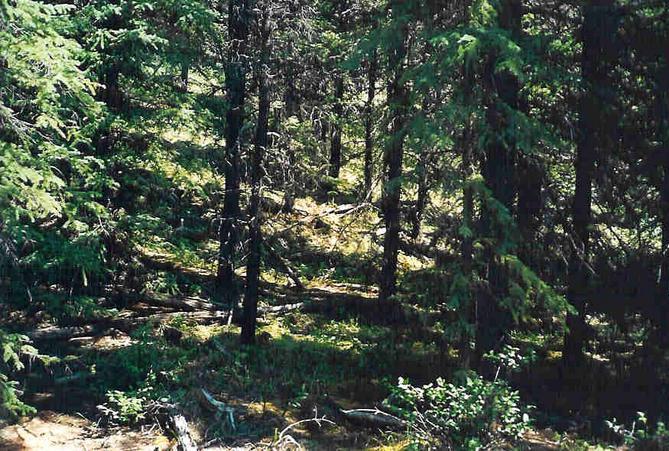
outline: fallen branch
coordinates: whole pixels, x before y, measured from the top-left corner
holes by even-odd
[[[449,253],[427,243],[421,242],[403,237],[400,241],[399,248],[403,253],[419,258],[431,258],[440,260],[445,262],[452,260],[453,256]]]
[[[377,409],[356,409],[346,410],[340,409],[341,414],[349,420],[355,422],[380,427],[388,427],[396,429],[402,429],[406,427],[406,422],[403,420],[395,416]]]
[[[286,449],[290,446],[294,447],[299,450],[305,449],[304,447],[298,443],[295,438],[288,434],[289,431],[299,425],[307,423],[316,423],[318,427],[322,427],[322,423],[326,423],[335,426],[337,424],[323,416],[324,417],[318,417],[316,413],[315,417],[298,421],[289,425],[280,432],[276,441],[272,443],[271,449]]]
[[[212,394],[205,389],[201,387],[202,398],[200,398],[204,407],[213,412],[216,413],[217,417],[224,417],[227,422],[231,427],[232,431],[236,431],[236,426],[234,418],[234,409],[226,405],[226,404],[215,399]]]
[[[265,241],[265,248],[268,253],[272,258],[276,260],[280,267],[281,271],[286,273],[288,277],[292,280],[295,285],[295,288],[300,291],[304,291],[304,286],[300,279],[298,274],[291,267],[288,261],[284,258],[273,248],[269,242]]]

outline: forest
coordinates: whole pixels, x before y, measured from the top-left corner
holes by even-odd
[[[669,0],[0,0],[0,449],[13,450],[321,450],[633,450],[669,450],[669,188]]]

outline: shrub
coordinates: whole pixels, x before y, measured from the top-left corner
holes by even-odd
[[[23,369],[24,366],[21,360],[21,356],[25,355],[29,355],[33,357],[38,357],[36,349],[29,345],[28,338],[24,336],[15,334],[8,334],[0,330],[0,354],[2,358],[0,360],[0,419],[9,419],[13,420],[21,416],[36,412],[33,408],[27,405],[20,400],[21,391],[18,388],[18,382],[14,381],[9,378],[9,373]]]
[[[658,421],[653,428],[644,412],[637,412],[637,418],[629,428],[623,424],[619,424],[615,418],[605,422],[607,426],[611,430],[622,439],[624,445],[630,446],[636,449],[665,449],[669,448],[669,430],[663,421]]]
[[[398,385],[391,388],[391,393],[385,402],[387,408],[407,422],[409,437],[415,449],[476,449],[499,440],[517,441],[530,424],[529,409],[521,406],[518,392],[512,391],[505,381],[488,381],[475,374],[468,374],[461,384],[449,383],[440,378],[435,383],[419,387],[411,385],[406,379],[400,378]]]

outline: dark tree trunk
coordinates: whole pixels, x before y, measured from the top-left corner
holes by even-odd
[[[537,232],[541,222],[541,216],[543,208],[542,186],[543,182],[543,173],[537,162],[535,162],[526,156],[521,156],[518,166],[518,195],[517,218],[518,226],[522,241],[522,245],[521,256],[526,264],[530,264],[534,259],[532,256],[532,248],[536,247],[535,241]]]
[[[342,148],[343,107],[344,85],[344,79],[342,74],[338,74],[335,80],[335,90],[334,119],[332,126],[331,144],[329,164],[329,175],[334,178],[338,178],[341,170]]]
[[[240,170],[241,130],[243,125],[246,88],[246,76],[243,60],[247,45],[249,5],[247,0],[230,0],[228,24],[231,42],[230,46],[229,61],[226,68],[226,85],[228,105],[226,116],[226,132],[225,196],[219,236],[220,245],[216,283],[216,300],[231,308],[237,305],[239,298],[239,288],[235,276],[235,262],[240,239],[238,231],[240,215]]]
[[[420,235],[421,225],[424,211],[427,205],[429,191],[429,187],[428,183],[429,179],[428,174],[430,154],[430,149],[422,150],[416,170],[418,179],[418,187],[417,191],[416,204],[412,210],[411,221],[412,226],[410,235],[414,240]]]
[[[120,72],[119,68],[116,64],[112,64],[107,70],[104,76],[104,83],[105,87],[103,91],[103,101],[111,111],[120,112],[123,106],[123,98],[119,84],[119,78]]]
[[[664,154],[662,181],[660,188],[660,201],[662,240],[662,248],[659,287],[659,294],[660,330],[661,334],[660,345],[665,347],[669,342],[669,46],[665,45],[665,53],[663,61],[658,69],[656,86],[657,98],[657,127],[658,141],[661,147],[660,151]],[[665,11],[665,15],[669,15],[669,5]]]
[[[262,215],[261,206],[261,196],[263,172],[262,167],[264,155],[268,147],[268,131],[270,107],[270,91],[268,78],[269,44],[269,32],[267,12],[264,13],[262,29],[262,52],[260,66],[258,71],[259,109],[256,130],[254,150],[251,165],[251,185],[252,189],[249,210],[249,253],[247,265],[247,279],[243,307],[243,321],[241,335],[241,344],[253,344],[255,340],[256,323],[261,264],[262,240],[261,219]]]
[[[401,215],[401,204],[402,166],[406,123],[409,105],[409,95],[406,85],[402,79],[407,53],[408,25],[402,22],[399,35],[389,50],[388,61],[392,75],[388,87],[388,102],[391,126],[391,136],[385,148],[384,155],[384,162],[387,173],[384,181],[382,206],[385,226],[384,247],[380,280],[379,302],[384,302],[389,300],[396,292],[398,253],[400,243]],[[398,13],[396,20],[404,20],[399,18],[399,13],[402,8],[402,2],[395,0],[391,4],[394,13]]]
[[[518,189],[517,221],[520,240],[517,252],[522,262],[529,267],[541,277],[544,269],[541,256],[545,254],[546,248],[542,245],[543,241],[539,235],[543,208],[543,169],[538,162],[534,161],[527,154],[519,154],[517,183]]]
[[[517,152],[518,156],[517,169],[516,173],[517,177],[516,181],[518,192],[517,217],[518,230],[520,234],[520,245],[518,253],[522,261],[536,271],[540,262],[539,256],[542,251],[540,246],[537,246],[537,234],[539,230],[543,208],[543,193],[544,171],[540,161],[522,152]],[[529,115],[529,107],[526,97],[520,96],[518,103],[519,110],[525,115]]]
[[[368,62],[368,82],[367,97],[365,109],[365,143],[364,166],[364,195],[368,197],[372,188],[374,166],[373,156],[374,142],[374,115],[373,104],[376,93],[376,87],[378,67],[378,57],[375,49],[373,54]]]
[[[287,69],[286,88],[284,93],[285,115],[287,117],[297,116],[301,120],[299,112],[299,99],[295,81],[296,79],[296,71],[294,62],[292,59],[286,62]],[[287,53],[292,56],[293,50],[293,43],[289,41]]]
[[[473,274],[473,235],[474,195],[470,180],[472,173],[472,164],[471,133],[470,118],[468,121],[463,132],[461,147],[462,155],[463,212],[463,228],[464,232],[462,237],[461,248],[462,271],[465,279],[470,287],[468,303],[462,306],[465,324],[475,324],[476,298],[472,292],[473,286],[471,282]],[[466,331],[462,331],[458,345],[460,366],[464,369],[470,369],[471,365],[471,356],[470,336]]]
[[[511,72],[496,70],[498,55],[494,55],[489,59],[484,76],[485,87],[494,100],[485,113],[488,126],[493,132],[486,145],[482,171],[485,182],[493,197],[502,207],[511,212],[516,192],[514,181],[516,145],[503,137],[510,135],[505,131],[510,125],[505,109],[518,109],[519,82]],[[488,269],[488,287],[481,294],[478,304],[478,321],[476,333],[476,351],[477,365],[485,352],[498,348],[511,322],[511,313],[501,307],[500,302],[508,294],[508,276],[506,268],[499,260],[498,252],[494,249],[487,249]],[[509,31],[514,40],[520,39],[521,29],[521,0],[505,0],[499,3],[498,18],[500,27]],[[483,222],[484,233],[495,240],[498,245],[508,239],[510,231],[498,229],[498,222],[493,218],[501,213],[495,206],[487,210]]]
[[[661,223],[662,237],[662,249],[659,288],[660,297],[659,301],[660,321],[660,328],[663,339],[663,344],[666,345],[669,341],[669,161],[665,161],[663,168],[663,177],[660,189]],[[665,148],[664,152],[669,152],[669,142],[664,143]],[[669,121],[664,125],[669,128]]]
[[[189,63],[184,61],[181,64],[180,79],[179,90],[184,93],[188,91],[189,77],[189,73],[190,67]]]
[[[583,13],[581,71],[584,87],[579,106],[579,134],[575,164],[576,180],[575,192],[572,208],[573,232],[572,236],[573,246],[569,262],[568,288],[567,297],[577,313],[567,315],[568,332],[565,338],[563,357],[563,362],[567,368],[574,368],[583,364],[583,354],[587,331],[586,318],[590,276],[588,261],[590,246],[590,229],[592,221],[592,191],[595,163],[599,147],[603,146],[607,131],[607,111],[613,107],[607,101],[607,90],[611,88],[608,79],[609,63],[613,61],[615,50],[616,20],[614,16],[615,0],[589,0],[583,8]]]

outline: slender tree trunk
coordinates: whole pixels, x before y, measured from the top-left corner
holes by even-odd
[[[404,149],[405,129],[409,105],[409,95],[408,90],[402,78],[407,54],[408,24],[404,23],[400,25],[399,35],[389,50],[388,61],[392,75],[388,87],[388,101],[391,123],[391,136],[385,149],[384,156],[384,162],[387,173],[383,188],[383,197],[382,204],[385,227],[384,248],[380,281],[379,301],[388,301],[396,292],[397,270],[401,223],[401,207],[402,165]],[[398,13],[402,8],[402,1],[394,0],[391,4],[393,13]]]
[[[287,70],[287,76],[285,81],[286,87],[284,94],[285,113],[286,117],[291,117],[297,115],[299,119],[299,100],[295,81],[296,79],[296,73],[295,64],[292,58],[286,62]],[[293,55],[293,42],[288,42],[288,47],[287,51],[288,55]]]
[[[285,142],[283,149],[286,153],[285,167],[283,169],[284,178],[283,183],[283,189],[282,212],[291,213],[294,211],[296,186],[295,185],[296,164],[295,151],[289,140]],[[291,60],[288,64],[288,75],[286,90],[284,94],[285,113],[285,117],[289,118],[296,115],[302,121],[298,95],[295,85],[296,72],[294,67],[294,63]],[[278,129],[280,121],[283,115],[279,113],[276,120],[276,129]],[[289,53],[292,53],[292,44],[289,45]]]
[[[471,283],[473,276],[473,233],[474,195],[470,180],[472,173],[472,163],[471,134],[470,118],[468,121],[463,132],[461,147],[462,151],[462,175],[463,197],[463,230],[461,246],[462,271],[465,279],[468,283],[469,288],[469,298],[463,307],[464,322],[467,324],[476,324],[476,297],[472,293],[473,284]],[[458,345],[459,353],[460,367],[464,369],[470,369],[472,354],[471,356],[470,336],[466,331],[462,331]]]
[[[541,222],[541,216],[543,208],[542,186],[543,182],[543,175],[541,167],[526,156],[524,155],[519,158],[518,173],[518,196],[517,219],[519,231],[522,239],[520,253],[520,255],[526,265],[533,265],[536,259],[535,256],[537,251],[535,239]]]
[[[240,207],[240,170],[241,130],[243,125],[246,88],[246,76],[243,59],[246,52],[248,33],[249,0],[230,0],[228,21],[229,33],[231,41],[229,59],[226,69],[226,83],[228,106],[226,117],[226,133],[225,197],[219,236],[220,245],[216,283],[216,300],[233,309],[237,304],[239,299],[239,288],[235,276],[235,263],[237,251],[240,244],[238,229],[241,212]]]
[[[516,191],[514,181],[515,169],[515,144],[504,139],[506,130],[510,125],[505,109],[518,109],[519,82],[513,74],[507,71],[498,71],[496,66],[498,55],[494,55],[489,61],[484,76],[487,90],[494,96],[493,102],[487,109],[486,120],[490,129],[494,131],[486,146],[482,172],[486,184],[495,200],[508,211],[512,212]],[[478,304],[478,322],[476,334],[476,356],[478,365],[485,352],[498,348],[511,322],[511,314],[500,306],[500,301],[506,297],[508,292],[508,274],[505,266],[500,262],[496,249],[489,249],[487,253],[488,267],[488,288],[482,292]],[[498,18],[500,27],[509,31],[514,39],[519,39],[521,31],[521,0],[505,0],[499,3]],[[483,222],[484,230],[487,236],[493,237],[498,245],[508,239],[509,230],[499,230],[494,216],[502,213],[496,208],[489,208]]]
[[[661,210],[662,250],[659,286],[660,301],[660,328],[664,344],[669,343],[669,161],[665,161],[663,168],[663,175],[662,184],[660,188],[660,202]],[[664,152],[669,152],[669,142],[665,141],[663,145],[665,147]],[[669,122],[664,126],[669,128]],[[669,157],[665,156],[665,160],[669,160]]]
[[[241,344],[254,344],[255,336],[261,262],[262,240],[261,219],[262,215],[261,206],[261,196],[263,172],[262,167],[264,155],[268,146],[268,131],[270,107],[270,90],[267,72],[269,59],[269,30],[267,12],[265,10],[263,19],[262,32],[262,52],[258,77],[259,102],[254,151],[252,156],[251,177],[252,190],[249,211],[249,253],[247,265],[247,280],[243,306],[243,321],[241,335]]]
[[[656,86],[657,98],[657,120],[658,138],[663,154],[663,176],[660,188],[660,201],[662,240],[662,249],[659,288],[659,294],[660,330],[662,338],[659,340],[662,347],[669,343],[669,47],[665,46],[664,60],[658,69]],[[669,15],[669,4],[664,11],[665,17]]]
[[[368,80],[367,99],[365,109],[365,143],[364,166],[364,195],[368,196],[372,188],[373,175],[374,169],[373,153],[374,145],[374,113],[373,104],[376,92],[376,87],[378,67],[378,57],[375,49],[373,54],[368,61]]]
[[[190,66],[188,62],[185,61],[181,63],[180,80],[179,90],[184,93],[188,91],[189,76],[189,72]]]
[[[568,332],[565,338],[563,357],[563,362],[567,368],[574,368],[583,364],[587,327],[586,323],[587,303],[590,281],[590,271],[588,265],[590,246],[590,229],[592,222],[592,191],[595,163],[599,147],[603,144],[607,130],[607,112],[611,107],[607,101],[607,89],[611,89],[608,79],[609,63],[613,61],[615,49],[614,38],[617,30],[614,15],[615,0],[589,0],[583,8],[584,20],[582,30],[582,42],[581,73],[584,87],[579,106],[579,134],[575,164],[576,178],[575,193],[572,208],[573,232],[573,246],[569,263],[568,288],[567,297],[577,313],[567,315]]]
[[[344,87],[344,81],[343,74],[338,74],[335,80],[335,90],[334,121],[332,124],[332,129],[331,144],[329,166],[329,175],[334,178],[338,178],[341,170],[342,148],[343,105]]]
[[[428,180],[429,182],[428,172],[430,153],[431,149],[425,149],[421,153],[416,170],[418,178],[418,187],[417,191],[416,204],[412,212],[411,221],[412,228],[410,236],[415,240],[420,235],[421,225],[424,211],[427,205],[429,191]]]
[[[518,156],[516,181],[518,190],[517,222],[521,240],[518,252],[521,259],[525,264],[537,270],[540,260],[541,247],[537,245],[537,234],[539,230],[543,208],[543,197],[542,193],[544,178],[544,173],[539,161],[535,161],[531,156],[521,152],[517,152]],[[529,115],[529,106],[525,97],[520,97],[518,102],[520,111],[525,115]]]
[[[119,85],[119,81],[120,69],[116,63],[112,63],[110,67],[107,70],[104,76],[104,83],[105,87],[103,93],[103,100],[110,110],[116,112],[120,112],[123,105],[123,97]]]

